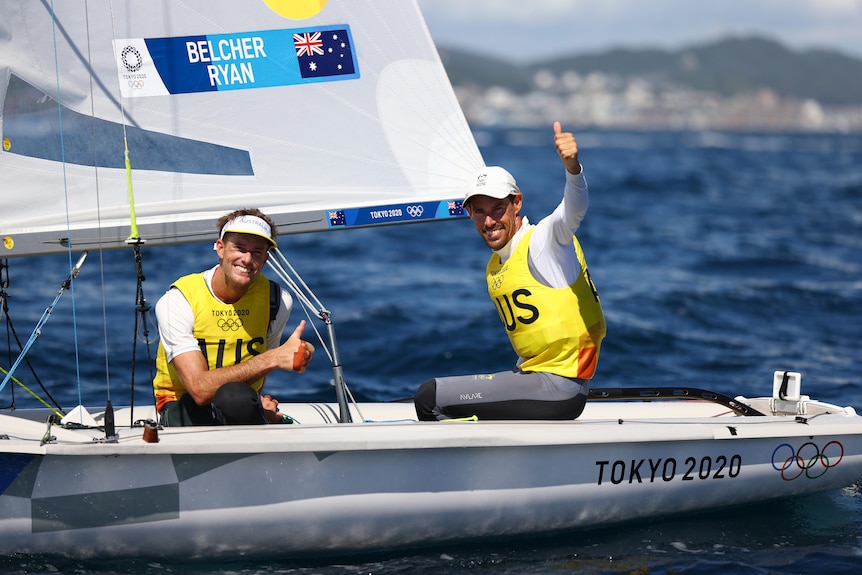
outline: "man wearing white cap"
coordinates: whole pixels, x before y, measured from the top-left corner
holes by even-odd
[[[256,209],[240,209],[224,216],[218,220],[219,237],[214,246],[219,258],[219,264],[208,270],[179,278],[159,300],[156,309],[160,338],[156,362],[157,372],[153,382],[157,408],[162,424],[168,426],[277,423],[283,420],[276,399],[261,393],[266,375],[277,369],[303,373],[314,350],[313,345],[300,339],[305,325],[304,319],[282,345],[281,337],[292,307],[292,296],[261,273],[271,249],[276,247],[277,230],[269,217]]]
[[[464,205],[481,237],[493,252],[486,268],[488,292],[506,329],[512,345],[519,357],[513,370],[489,374],[435,378],[422,383],[414,398],[417,416],[422,420],[474,417],[481,419],[575,419],[582,413],[597,364],[600,346],[606,330],[602,308],[580,245],[575,235],[588,207],[587,187],[578,158],[577,142],[571,133],[564,132],[558,121],[554,125],[555,146],[567,173],[563,199],[554,212],[534,225],[521,213],[522,195],[513,176],[501,167],[485,167],[480,170],[466,192]]]

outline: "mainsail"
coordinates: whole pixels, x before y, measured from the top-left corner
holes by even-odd
[[[140,236],[151,243],[176,243],[212,239],[214,220],[237,207],[258,207],[274,218],[282,234],[460,216],[462,188],[482,159],[415,2],[402,0],[323,0],[319,2],[203,0],[116,1],[104,0],[26,1],[0,0],[0,127],[3,145],[0,151],[0,257],[19,256],[124,245],[130,234],[133,207]],[[131,157],[131,178],[124,163],[125,140]]]

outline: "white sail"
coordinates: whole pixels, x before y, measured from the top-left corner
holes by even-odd
[[[482,160],[415,2],[331,0],[321,2],[178,0],[117,1],[101,0],[48,2],[0,0],[0,123],[3,144],[0,154],[0,258],[66,250],[69,240],[75,249],[122,246],[131,233],[130,188],[140,237],[156,244],[212,239],[214,220],[237,207],[257,207],[274,217],[281,234],[462,215],[459,199],[466,182]],[[131,186],[124,160],[124,132],[129,144]]]

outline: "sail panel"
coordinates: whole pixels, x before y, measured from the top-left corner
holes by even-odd
[[[124,156],[116,153],[116,143],[127,139],[131,148],[136,150],[135,161],[136,169],[186,173],[232,175],[253,175],[249,151],[169,135],[101,119],[96,119],[69,109],[60,109],[46,94],[13,75],[10,78],[3,110],[3,133],[10,143],[8,151],[12,153],[59,162],[108,168],[125,169]]]
[[[367,210],[353,222],[370,225],[459,215],[464,186],[483,161],[416,5],[402,0],[329,0],[317,14],[303,20],[283,16],[262,0],[243,2],[203,0],[128,2],[66,0],[54,4],[55,14],[43,3],[0,0],[0,102],[3,148],[0,152],[0,175],[9,193],[0,194],[0,258],[64,250],[70,241],[76,247],[119,247],[130,232],[130,211],[123,136],[128,141],[135,209],[142,239],[162,244],[210,239],[216,217],[239,207],[258,207],[273,216],[283,233],[350,227],[350,213]],[[402,217],[375,218],[384,208]]]

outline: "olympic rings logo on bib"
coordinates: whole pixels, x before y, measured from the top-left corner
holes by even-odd
[[[217,325],[224,331],[237,331],[241,328],[243,324],[240,318],[230,318],[228,319],[218,319]]]
[[[784,443],[776,447],[772,456],[772,465],[775,470],[780,472],[782,478],[786,481],[791,481],[803,475],[810,479],[815,479],[825,474],[829,469],[838,465],[844,457],[844,446],[838,441],[834,440],[825,444],[822,450],[813,442],[807,442],[801,445],[797,451],[790,444]]]

